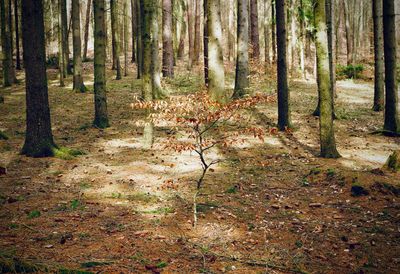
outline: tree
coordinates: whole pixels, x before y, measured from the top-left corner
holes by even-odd
[[[53,156],[57,147],[54,142],[51,127],[50,109],[48,99],[48,89],[45,62],[45,42],[44,31],[43,4],[42,0],[24,0],[22,3],[22,24],[23,46],[23,55],[25,68],[26,82],[26,125],[25,142],[21,153],[28,156],[37,157]]]
[[[194,51],[193,62],[196,64],[198,64],[200,55],[200,42],[200,25],[201,5],[201,0],[195,0],[195,4],[194,6],[195,10],[194,15],[195,19],[194,26]]]
[[[270,3],[269,1],[265,1],[264,6],[264,43],[265,45],[264,52],[266,66],[270,64],[270,26],[269,22],[270,20],[269,15]]]
[[[208,81],[209,79],[208,87],[211,98],[216,101],[221,103],[225,103],[229,100],[225,89],[225,78],[223,58],[222,43],[222,30],[221,23],[220,0],[207,0],[207,9],[208,45]]]
[[[207,87],[209,83],[208,70],[208,39],[209,41],[208,34],[208,19],[207,12],[208,0],[203,0],[204,17],[203,36],[203,41],[204,61],[204,82]]]
[[[316,0],[314,4],[314,16],[316,32],[315,39],[317,62],[317,78],[319,98],[320,112],[319,121],[320,119],[320,134],[321,156],[325,158],[336,158],[340,157],[339,153],[337,152],[334,133],[333,118],[333,95],[331,91],[331,79],[329,64],[329,56],[328,39],[326,21],[325,0]]]
[[[128,74],[128,45],[129,43],[128,38],[129,34],[128,27],[129,22],[127,13],[128,11],[128,0],[123,0],[123,34],[124,54],[124,76],[127,76]]]
[[[135,48],[137,27],[136,20],[136,15],[135,17],[136,12],[136,8],[135,0],[131,0],[131,36],[132,42],[132,57],[131,62],[134,63],[136,62],[136,50]]]
[[[398,134],[400,133],[400,120],[398,114],[398,86],[397,77],[396,42],[395,7],[394,0],[383,0],[383,26],[385,69],[385,88],[386,94],[385,105],[385,109],[384,130],[391,133]]]
[[[188,68],[191,69],[193,65],[194,57],[194,46],[195,48],[194,41],[194,23],[193,8],[194,10],[193,4],[193,0],[188,0],[187,3],[187,10],[188,34],[189,51]]]
[[[142,47],[143,49],[142,38],[142,26],[141,9],[140,0],[135,0],[135,7],[136,27],[136,47],[137,67],[137,79],[141,79],[143,68],[143,52]]]
[[[85,27],[84,38],[84,44],[83,57],[83,61],[87,61],[87,52],[88,48],[89,32],[90,21],[91,11],[91,6],[92,0],[87,0],[86,13],[85,24],[84,29]]]
[[[119,21],[118,10],[118,4],[117,0],[110,0],[111,20],[112,41],[113,61],[113,69],[116,69],[117,74],[116,76],[116,80],[120,80],[122,78],[121,74],[120,53],[120,40],[118,26]]]
[[[16,68],[17,70],[21,70],[20,50],[19,23],[19,11],[18,0],[14,0],[14,6],[15,30],[16,51]]]
[[[276,0],[276,19],[277,47],[277,51],[278,59],[277,68],[278,90],[278,127],[281,131],[285,130],[291,126],[290,113],[290,101],[288,85],[287,76],[287,69],[286,46],[286,33],[285,10],[285,0]]]
[[[259,59],[260,52],[259,39],[258,18],[258,4],[257,0],[250,0],[250,22],[251,36],[252,56],[251,54],[252,59]]]
[[[235,85],[233,97],[238,98],[242,97],[247,93],[246,89],[248,88],[249,84],[248,75],[249,77],[248,54],[248,28],[249,30],[248,23],[249,25],[248,16],[248,0],[238,0],[237,13],[238,14],[237,21],[237,53],[236,68]]]
[[[0,0],[1,33],[2,52],[3,56],[3,86],[6,87],[10,86],[16,82],[15,71],[13,63],[12,52],[11,37],[9,21],[9,1],[5,0]]]
[[[62,17],[62,0],[58,0],[58,12],[59,10],[58,17],[58,57],[59,77],[59,84],[60,88],[65,86],[64,81],[65,76],[66,78],[66,71],[64,49],[63,38]]]
[[[272,49],[272,60],[274,64],[276,61],[276,31],[275,33],[276,27],[276,7],[275,0],[271,0],[271,31]]]
[[[375,67],[374,76],[374,100],[373,111],[382,111],[384,108],[384,64],[383,33],[383,26],[382,13],[383,15],[382,4],[383,6],[382,0],[373,0],[373,14],[374,36],[374,69]]]
[[[80,21],[80,5],[79,0],[72,0],[72,16],[73,50],[73,90],[76,92],[86,92],[86,88],[83,82],[82,71],[82,65],[81,44]]]
[[[61,24],[61,34],[62,52],[64,57],[63,60],[64,69],[63,70],[64,74],[64,78],[65,78],[67,74],[72,75],[71,65],[70,67],[69,64],[69,37],[67,13],[67,4],[66,0],[59,0],[60,4],[60,8]]]
[[[173,49],[172,28],[172,0],[162,0],[163,13],[162,16],[162,23],[163,31],[162,29],[163,47],[163,55],[162,72],[164,77],[173,77],[174,73],[174,53]]]
[[[107,107],[106,86],[106,73],[105,68],[106,56],[105,15],[105,0],[93,0],[94,20],[94,94],[95,112],[95,116],[93,124],[99,128],[105,128],[109,126]]]

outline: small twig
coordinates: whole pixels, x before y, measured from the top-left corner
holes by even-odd
[[[35,229],[30,226],[27,225],[23,223],[21,223],[19,224],[35,232],[39,233],[41,232]]]

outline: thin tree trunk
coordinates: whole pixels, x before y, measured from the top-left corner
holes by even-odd
[[[337,152],[334,133],[333,116],[333,95],[331,91],[331,84],[329,64],[329,50],[326,23],[325,0],[320,0],[315,2],[314,11],[314,16],[316,31],[315,40],[317,60],[317,75],[320,111],[320,133],[321,157],[328,158],[336,158],[340,157],[339,153]]]
[[[137,27],[136,22],[136,18],[135,4],[135,0],[131,0],[131,26],[132,52],[132,57],[131,62],[134,63],[136,62],[136,49],[135,45],[136,41],[136,31]]]
[[[195,12],[194,17],[195,15],[194,32],[194,54],[193,63],[197,65],[199,61],[200,53],[200,48],[201,43],[200,34],[200,25],[201,5],[201,0],[195,0]]]
[[[204,19],[203,34],[203,38],[204,58],[204,78],[205,84],[208,88],[209,81],[208,72],[208,43],[209,39],[208,34],[208,18],[207,13],[208,1],[210,0],[203,0]]]
[[[124,53],[124,76],[126,77],[128,74],[128,46],[129,42],[128,37],[129,33],[128,28],[129,21],[127,11],[128,13],[128,0],[123,0],[123,33]]]
[[[106,69],[105,65],[106,59],[106,39],[105,32],[106,28],[105,15],[105,0],[93,0],[94,22],[94,97],[95,111],[94,126],[100,128],[104,128],[109,127],[109,124],[107,108],[106,85]]]
[[[266,65],[268,65],[271,63],[270,54],[270,21],[269,17],[270,11],[271,5],[270,7],[270,2],[269,0],[265,0],[264,7],[264,33],[265,51],[264,49],[265,61]]]
[[[259,39],[258,18],[258,5],[257,0],[250,0],[250,19],[251,39],[251,44],[252,48],[251,53],[251,58],[255,60],[259,59],[260,52]]]
[[[17,70],[21,70],[20,48],[19,25],[19,15],[18,0],[14,0],[14,7],[15,25],[15,31],[16,49],[16,68]]]
[[[62,16],[62,1],[60,0],[58,2],[58,53],[58,57],[59,77],[59,84],[60,88],[65,86],[64,81],[65,76],[66,78],[66,71],[64,50],[63,39]]]
[[[80,26],[80,7],[79,0],[72,0],[72,12],[73,46],[73,90],[76,92],[86,92],[86,88],[83,82],[82,71],[81,39]]]
[[[15,81],[15,73],[12,59],[11,42],[10,30],[8,22],[8,0],[0,0],[1,18],[1,40],[2,44],[3,64],[3,86],[6,87],[11,86]]]
[[[62,50],[64,58],[63,62],[64,66],[64,79],[67,75],[72,75],[72,72],[71,67],[69,63],[69,37],[68,32],[69,34],[68,28],[67,9],[67,5],[66,0],[58,0],[61,1],[61,17],[62,37],[62,46],[63,50]]]
[[[288,84],[287,79],[287,69],[286,46],[286,32],[285,9],[285,0],[276,0],[276,20],[277,18],[276,26],[278,50],[277,78],[278,80],[278,126],[279,130],[283,131],[290,127],[291,127],[290,110],[290,100]]]
[[[373,111],[382,111],[384,108],[384,82],[385,84],[384,75],[384,59],[383,36],[383,21],[382,17],[383,11],[383,4],[382,0],[373,0],[373,13],[374,35],[374,69],[375,67],[374,76],[374,100]]]
[[[21,153],[22,154],[33,157],[40,157],[53,156],[57,147],[54,142],[51,127],[51,121],[49,104],[48,99],[48,91],[46,70],[45,63],[45,43],[44,28],[43,5],[42,0],[22,0],[22,36],[23,50],[26,81],[26,126],[25,141]]]
[[[353,39],[350,24],[350,17],[349,4],[347,0],[343,0],[343,4],[345,16],[344,15],[345,21],[346,43],[347,49],[347,63],[348,65],[352,65],[354,61],[353,58]]]
[[[247,89],[249,85],[249,81],[248,78],[249,74],[248,55],[248,37],[249,39],[248,31],[249,27],[248,26],[249,23],[248,18],[248,0],[238,0],[237,15],[238,13],[237,22],[237,52],[236,69],[235,86],[234,91],[233,98],[238,98],[242,97],[247,93]]]
[[[143,49],[142,34],[142,30],[143,26],[142,25],[142,20],[141,16],[142,16],[141,6],[139,2],[141,0],[135,0],[135,6],[136,24],[137,28],[136,29],[136,46],[137,66],[137,79],[141,79],[143,70]]]
[[[221,7],[220,0],[207,0],[207,12],[208,18],[207,22],[208,30],[208,80],[209,78],[208,88],[210,95],[213,100],[218,102],[223,103],[227,102],[228,98],[227,94],[225,90],[225,78],[223,58],[222,41]]]
[[[386,100],[385,109],[384,130],[398,134],[400,133],[400,122],[398,110],[398,92],[397,69],[396,35],[395,12],[394,0],[383,0],[383,22],[384,44],[385,72],[385,76]]]
[[[271,31],[272,49],[272,60],[274,64],[276,61],[276,31],[275,33],[276,27],[276,18],[275,13],[276,15],[276,9],[275,0],[271,0]]]
[[[191,69],[193,65],[194,57],[194,37],[193,33],[194,29],[193,22],[193,4],[192,0],[188,0],[187,8],[187,12],[188,30],[189,53],[188,68]]]
[[[172,78],[174,75],[174,57],[172,33],[172,4],[171,0],[162,0],[163,5],[162,24],[163,28],[162,32],[163,44],[163,57],[162,72],[164,77],[168,77]]]
[[[91,9],[91,4],[93,0],[87,0],[86,14],[85,23],[84,41],[83,60],[83,61],[87,61],[88,42],[89,38],[89,32]]]
[[[113,60],[113,68],[116,69],[116,80],[120,80],[122,78],[121,75],[120,53],[120,40],[118,28],[119,21],[118,10],[118,5],[117,0],[110,0],[111,20],[112,38]]]

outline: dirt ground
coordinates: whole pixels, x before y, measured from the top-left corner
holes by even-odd
[[[25,122],[23,74],[19,75],[20,85],[5,90],[5,104],[0,107],[0,129],[9,136],[9,140],[0,141],[0,164],[7,167],[7,174],[0,176],[0,272],[15,271],[74,273],[348,273],[400,273],[400,175],[381,169],[392,150],[400,150],[400,140],[370,133],[382,128],[383,114],[371,111],[374,85],[370,82],[339,81],[335,123],[338,149],[343,157],[335,161],[318,158],[318,119],[310,115],[316,105],[316,86],[313,81],[291,80],[292,118],[295,127],[292,134],[282,133],[267,135],[263,143],[251,140],[240,146],[215,150],[211,156],[225,160],[207,175],[198,206],[199,222],[195,229],[192,225],[192,198],[194,191],[194,181],[200,173],[200,166],[195,154],[159,150],[159,146],[149,150],[142,149],[140,141],[142,130],[135,122],[145,114],[128,107],[140,90],[140,81],[134,78],[134,73],[120,81],[108,80],[108,103],[111,127],[105,130],[92,128],[93,110],[93,93],[74,94],[70,77],[65,88],[59,88],[56,72],[49,70],[49,92],[54,136],[58,146],[81,150],[85,154],[72,159],[45,158],[33,159],[18,155],[24,139]],[[181,70],[175,80],[163,83],[174,96],[198,90],[201,85],[201,68],[190,74]],[[276,120],[276,105],[271,103],[257,107],[253,114],[258,124],[269,130]],[[274,94],[275,80],[260,73],[252,73],[252,90]],[[85,69],[87,85],[92,92],[91,66],[87,62]],[[156,143],[162,143],[166,136],[166,129],[157,128]],[[353,196],[351,189],[356,186],[362,189],[361,196]]]

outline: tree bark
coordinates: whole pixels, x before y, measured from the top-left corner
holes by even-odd
[[[290,110],[290,98],[287,77],[287,69],[286,46],[286,32],[285,9],[285,0],[276,0],[276,17],[277,47],[278,61],[277,68],[278,90],[278,126],[279,130],[283,131],[290,127],[291,127]]]
[[[193,33],[194,29],[193,23],[193,0],[188,0],[187,9],[188,32],[189,52],[189,56],[188,65],[189,69],[191,69],[193,65],[194,57],[194,37]]]
[[[209,41],[208,32],[208,20],[207,11],[208,1],[210,0],[203,0],[204,19],[203,34],[203,40],[204,60],[204,82],[207,87],[208,87],[209,82],[208,71],[208,39]]]
[[[276,61],[276,31],[275,33],[276,27],[276,9],[275,0],[271,0],[271,31],[272,49],[272,60],[274,64]]]
[[[248,78],[249,74],[248,55],[248,37],[249,39],[248,31],[249,27],[248,26],[249,23],[248,18],[248,0],[238,0],[237,13],[237,51],[236,67],[235,86],[234,91],[233,98],[241,98],[247,93],[247,89],[249,85],[249,81]]]
[[[195,15],[194,30],[194,50],[193,63],[197,65],[199,61],[201,44],[200,34],[200,25],[201,5],[201,0],[196,0],[195,3],[195,12],[194,17]]]
[[[128,0],[123,0],[123,34],[124,54],[124,75],[125,77],[128,76],[128,48],[129,40],[128,38],[129,34],[128,27],[129,23],[128,16],[127,11],[128,13]]]
[[[64,73],[64,79],[67,75],[72,75],[72,72],[71,67],[69,64],[69,37],[68,32],[69,34],[68,28],[67,9],[67,5],[66,0],[59,0],[61,3],[61,8],[60,13],[61,11],[61,15],[62,45],[62,50],[64,58],[63,57]]]
[[[94,22],[94,95],[95,111],[94,126],[100,128],[104,128],[109,127],[109,124],[107,108],[106,85],[106,72],[105,68],[106,56],[106,43],[105,28],[106,30],[105,21],[105,0],[93,0]]]
[[[137,66],[137,79],[141,79],[142,78],[143,66],[143,52],[142,31],[142,20],[141,16],[142,11],[141,10],[141,6],[139,2],[141,0],[135,0],[135,6],[136,24],[137,28],[136,29],[136,46]]]
[[[81,39],[80,26],[80,5],[79,0],[72,0],[72,16],[73,50],[73,90],[76,92],[82,92],[82,93],[86,92],[86,88],[83,82],[82,71]]]
[[[66,78],[66,71],[65,60],[63,38],[64,37],[63,33],[62,22],[62,0],[59,0],[58,3],[58,54],[58,58],[59,78],[59,84],[60,88],[65,86],[64,81],[65,76]]]
[[[343,0],[343,4],[345,16],[344,15],[345,21],[346,43],[347,51],[347,65],[353,65],[354,61],[353,59],[354,55],[353,53],[353,49],[354,43],[353,45],[354,40],[353,38],[353,34],[351,30],[350,23],[351,25],[350,18],[349,4],[347,0]]]
[[[383,12],[383,4],[382,0],[373,0],[373,13],[374,35],[374,69],[375,67],[374,76],[374,100],[373,111],[380,111],[384,110],[384,82],[385,84],[384,75],[384,60],[383,37],[383,20],[382,16]]]
[[[2,44],[3,64],[3,86],[6,87],[10,86],[16,82],[15,75],[15,70],[14,68],[12,55],[11,36],[9,22],[8,18],[9,16],[8,9],[9,11],[8,4],[9,4],[7,0],[1,0],[0,3],[1,15],[0,13],[1,21],[1,40]]]
[[[325,0],[319,0],[315,2],[314,11],[314,16],[316,31],[315,40],[317,60],[317,77],[320,111],[319,122],[320,120],[320,135],[321,157],[328,158],[336,158],[340,157],[339,153],[337,152],[334,133],[333,116],[333,95],[331,91],[331,84],[329,64],[329,52],[326,22]]]
[[[22,69],[21,67],[20,50],[19,23],[19,11],[18,0],[14,0],[14,7],[15,25],[15,31],[16,49],[16,68],[17,70],[21,70]]]
[[[383,0],[383,22],[384,44],[385,72],[385,86],[386,92],[384,130],[395,133],[400,133],[400,121],[398,111],[398,92],[397,69],[396,35],[395,12],[394,0]]]
[[[163,28],[162,32],[163,44],[163,57],[162,72],[164,77],[172,78],[174,75],[174,57],[172,33],[172,4],[171,0],[162,0],[163,5],[162,24]]]
[[[266,65],[268,65],[271,63],[270,54],[270,20],[269,16],[270,12],[270,8],[271,8],[269,0],[266,0],[264,4],[264,41],[265,45],[264,52],[264,56]]]
[[[118,24],[119,26],[118,5],[118,0],[110,0],[111,20],[112,38],[113,60],[113,68],[116,69],[116,80],[120,80],[122,78],[121,74],[120,53],[120,42],[119,31]]]
[[[132,57],[131,62],[134,63],[136,62],[136,49],[135,45],[136,41],[136,36],[137,28],[136,19],[135,0],[131,0],[131,26],[132,52]]]
[[[221,7],[220,0],[207,0],[207,12],[208,18],[207,22],[208,30],[208,81],[209,79],[208,88],[212,100],[216,101],[220,103],[225,103],[229,100],[227,94],[225,90],[225,78],[223,58],[222,43]]]
[[[251,39],[251,46],[252,48],[251,53],[251,58],[255,60],[259,59],[260,52],[259,39],[258,18],[258,5],[257,0],[250,0],[250,19]]]
[[[54,156],[54,151],[57,147],[54,142],[51,128],[50,107],[49,109],[47,79],[45,63],[45,42],[44,29],[43,6],[42,0],[24,0],[22,3],[22,24],[23,46],[23,55],[25,68],[26,84],[26,125],[25,142],[21,152],[23,154],[32,157],[39,157]]]
[[[91,6],[92,0],[87,0],[86,14],[85,23],[84,41],[83,60],[83,61],[87,61],[88,42],[89,38],[89,31],[91,12]]]

